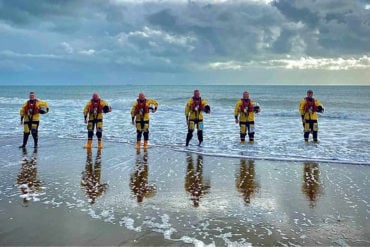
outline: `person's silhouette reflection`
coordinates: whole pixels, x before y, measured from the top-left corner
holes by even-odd
[[[321,193],[321,188],[319,178],[320,171],[319,170],[319,165],[315,162],[305,162],[303,168],[303,176],[302,191],[306,196],[309,202],[310,207],[315,207],[319,196]]]
[[[87,154],[85,170],[82,172],[81,187],[84,188],[86,193],[89,198],[89,202],[93,204],[95,203],[97,198],[103,194],[108,188],[108,184],[106,183],[101,184],[101,155],[102,150],[98,148],[96,156],[94,165],[93,163],[92,154],[92,149],[87,149]]]
[[[137,152],[135,166],[133,173],[131,174],[130,181],[130,187],[133,194],[136,198],[138,203],[142,203],[144,198],[149,198],[155,196],[157,191],[157,188],[155,184],[149,184],[148,179],[149,170],[148,169],[148,152],[145,148],[142,156],[139,149]]]
[[[28,201],[32,199],[32,197],[35,201],[41,189],[42,183],[37,177],[37,148],[35,148],[31,157],[29,158],[27,155],[27,148],[22,148],[23,155],[21,163],[21,168],[18,174],[17,179],[17,183],[20,190],[24,205],[26,206],[28,205]]]
[[[255,179],[255,173],[254,162],[253,160],[249,160],[241,159],[240,162],[240,168],[236,175],[236,187],[238,191],[242,194],[244,202],[249,205],[251,201],[251,199],[255,194],[257,191],[259,187]]]
[[[200,202],[200,198],[209,193],[210,187],[210,181],[203,178],[203,159],[202,155],[198,154],[197,157],[197,161],[196,166],[194,166],[192,154],[191,153],[187,153],[187,158],[186,156],[187,164],[187,171],[185,179],[185,189],[189,194],[190,192],[190,199],[192,200],[193,204],[194,207],[198,207]]]

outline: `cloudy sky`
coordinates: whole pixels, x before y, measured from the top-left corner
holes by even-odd
[[[370,0],[101,0],[0,0],[0,85],[19,84],[196,84],[349,84],[370,85]]]

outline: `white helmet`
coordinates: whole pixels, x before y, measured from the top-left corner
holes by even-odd
[[[259,113],[261,111],[260,106],[258,103],[254,103],[253,107],[253,111],[256,113]]]
[[[149,107],[149,112],[150,110],[153,114],[157,109],[154,104],[150,104]]]
[[[45,106],[40,106],[39,111],[40,114],[44,114],[48,113],[49,109]]]

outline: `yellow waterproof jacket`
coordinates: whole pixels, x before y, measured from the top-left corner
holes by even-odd
[[[255,112],[253,108],[255,106],[255,102],[251,100],[250,101],[250,106],[243,106],[243,102],[241,99],[236,102],[236,103],[234,111],[234,116],[235,118],[239,117],[239,121],[244,122],[249,122],[254,121],[254,114]]]
[[[108,107],[109,107],[109,103],[104,100],[100,99],[99,102],[100,103],[95,103],[91,100],[87,102],[84,108],[83,112],[85,119],[88,117],[88,120],[102,120],[103,118],[103,107],[107,106]]]
[[[309,120],[316,120],[318,119],[317,112],[317,107],[320,106],[323,108],[323,106],[319,100],[313,99],[312,107],[310,107],[309,102],[307,102],[306,98],[303,98],[300,103],[299,108],[300,115],[302,116],[302,119]]]
[[[185,108],[185,115],[191,120],[203,120],[203,114],[205,106],[209,105],[205,99],[201,99],[201,105],[200,107],[196,107],[196,102],[194,102],[193,97],[188,100],[186,105]]]
[[[20,110],[20,116],[23,117],[25,122],[27,122],[32,119],[32,121],[39,121],[40,117],[40,109],[44,110],[45,108],[46,112],[45,113],[49,111],[49,107],[47,102],[36,99],[36,100],[33,101],[37,103],[33,103],[32,105],[32,101],[29,100],[25,102],[22,106]]]
[[[155,109],[153,109],[154,111],[158,108],[158,104],[159,105],[157,101],[153,99],[145,99],[145,102],[142,104],[139,103],[138,100],[136,100],[132,107],[131,112],[131,117],[134,118],[136,117],[136,120],[140,120],[149,121],[150,115],[149,117],[149,113],[151,109],[151,105],[153,105]]]

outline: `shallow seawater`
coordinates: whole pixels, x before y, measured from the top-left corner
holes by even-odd
[[[16,148],[14,140],[0,146],[2,157],[0,165],[1,177],[0,188],[1,220],[0,234],[5,234],[7,226],[20,229],[26,227],[18,217],[26,212],[29,216],[43,214],[42,218],[35,219],[41,222],[47,222],[49,217],[63,222],[63,214],[55,216],[50,210],[57,209],[67,215],[79,215],[75,218],[91,219],[95,222],[102,222],[101,229],[117,228],[136,245],[247,246],[262,246],[281,245],[285,246],[330,245],[349,246],[370,244],[370,230],[369,166],[331,163],[253,160],[241,158],[219,157],[201,154],[201,148],[175,149],[152,146],[146,151],[137,152],[131,144],[107,142],[100,153],[95,147],[90,153],[83,149],[81,141],[65,140],[57,145],[53,139],[44,138],[36,153],[32,148],[28,148],[26,153]],[[53,243],[55,227],[43,227],[43,240]],[[22,231],[7,233],[7,240],[15,244]],[[78,224],[66,222],[67,228],[76,229]],[[113,231],[114,238],[118,238],[119,233]],[[107,239],[105,244],[115,244]],[[60,233],[67,231],[57,228]]]
[[[47,136],[62,140],[85,140],[87,131],[84,123],[82,110],[94,91],[99,92],[101,97],[109,102],[113,109],[111,113],[104,115],[104,139],[111,142],[131,144],[135,142],[135,128],[131,123],[130,110],[139,92],[144,92],[146,96],[157,100],[159,104],[158,110],[150,117],[150,136],[152,144],[166,148],[183,148],[187,128],[184,113],[185,102],[191,97],[195,88],[200,88],[202,98],[206,99],[211,107],[211,113],[204,116],[204,139],[202,152],[209,155],[238,156],[242,155],[252,159],[265,159],[299,161],[310,160],[320,162],[349,163],[370,165],[370,154],[368,150],[370,145],[370,86],[317,86],[313,88],[315,97],[323,103],[325,111],[319,114],[319,134],[320,145],[305,145],[303,141],[303,132],[301,118],[298,112],[298,106],[302,98],[306,96],[307,86],[254,86],[244,85],[240,86],[226,85],[213,86],[201,85],[174,85],[170,86],[150,85],[125,85],[121,86],[98,86],[94,87],[84,86],[44,86],[32,87],[40,99],[48,101],[51,112],[42,116],[39,131],[41,136]],[[19,136],[23,130],[19,123],[19,109],[28,96],[29,88],[5,86],[0,91],[0,113],[4,120],[0,128],[0,138]],[[251,98],[260,104],[261,112],[255,116],[255,141],[254,146],[240,147],[239,127],[234,120],[234,106],[245,90],[249,90]],[[196,134],[190,144],[197,145]]]

